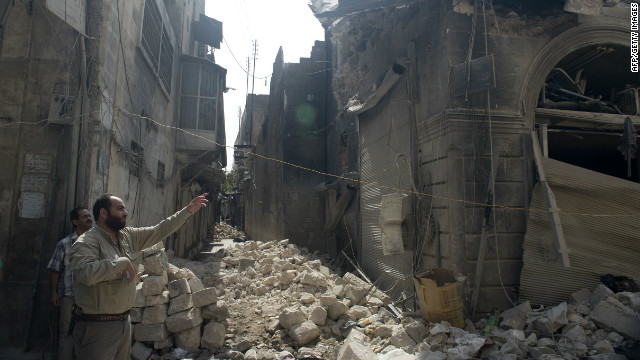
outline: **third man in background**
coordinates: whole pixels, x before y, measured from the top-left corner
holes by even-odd
[[[73,341],[72,336],[68,334],[71,317],[71,310],[74,303],[74,291],[73,287],[75,278],[71,271],[70,260],[71,247],[77,238],[92,227],[92,219],[89,210],[83,207],[76,207],[70,213],[70,218],[75,230],[75,231],[58,242],[54,253],[47,267],[51,271],[50,276],[50,303],[56,307],[60,307],[59,326],[58,360],[62,360],[73,359]]]

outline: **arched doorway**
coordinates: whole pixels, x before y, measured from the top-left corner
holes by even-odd
[[[636,182],[640,181],[638,160],[627,161],[618,148],[624,129],[624,119],[628,114],[638,130],[640,122],[640,75],[632,72],[630,66],[629,30],[619,26],[598,24],[580,25],[564,33],[552,40],[534,60],[523,89],[523,111],[529,128],[539,130],[541,145],[545,156],[602,173]]]

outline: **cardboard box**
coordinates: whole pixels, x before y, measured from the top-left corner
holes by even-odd
[[[422,272],[414,274],[413,280],[420,305],[421,312],[424,318],[432,322],[446,321],[456,327],[464,328],[465,311],[463,299],[463,292],[462,283],[457,281],[453,271],[446,269],[429,269]]]

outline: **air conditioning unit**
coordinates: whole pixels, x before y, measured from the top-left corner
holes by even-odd
[[[73,123],[73,115],[75,102],[75,98],[70,96],[61,95],[57,95],[53,94],[51,99],[49,113],[47,121],[51,124],[72,125]]]

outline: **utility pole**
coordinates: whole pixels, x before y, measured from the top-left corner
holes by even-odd
[[[250,57],[247,57],[247,70],[246,75],[247,73],[246,88],[246,92],[245,101],[248,96],[249,92],[248,86],[249,84],[249,80],[251,69]]]
[[[255,85],[255,66],[257,54],[257,40],[254,40],[253,45],[254,45],[253,54],[253,58],[252,81],[251,101],[250,120],[250,127],[249,132],[250,136],[249,143],[250,145],[252,141],[253,120],[254,106],[254,101],[255,95],[254,91]]]

